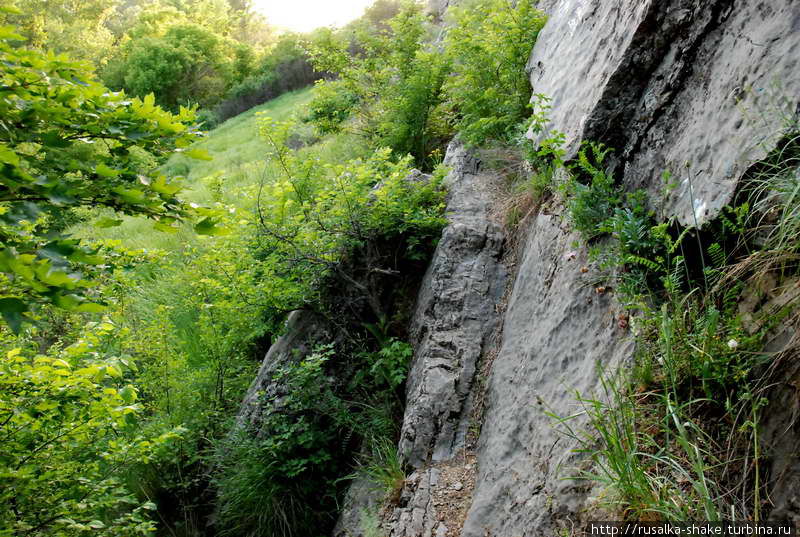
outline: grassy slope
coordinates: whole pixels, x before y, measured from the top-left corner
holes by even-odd
[[[247,201],[236,196],[237,189],[258,180],[264,168],[266,146],[258,135],[256,114],[260,112],[276,119],[287,119],[294,115],[300,115],[312,96],[312,89],[308,88],[284,95],[232,118],[208,133],[207,138],[194,145],[206,149],[214,158],[209,161],[195,160],[176,154],[162,167],[169,176],[180,175],[187,178],[183,199],[207,205],[215,200],[209,185],[213,179],[223,195],[223,200],[240,208],[247,206]],[[78,236],[89,239],[118,239],[131,248],[160,249],[168,251],[178,251],[184,246],[197,240],[192,231],[186,227],[174,235],[153,230],[153,222],[143,218],[125,217],[123,224],[115,228],[99,229],[89,225],[77,225],[74,231]]]

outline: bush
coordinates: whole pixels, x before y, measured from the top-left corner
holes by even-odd
[[[340,343],[319,346],[309,357],[285,365],[273,378],[284,387],[285,396],[263,401],[262,421],[252,430],[242,430],[219,446],[215,481],[219,496],[218,509],[221,530],[236,535],[313,535],[333,522],[341,478],[351,470],[353,449],[360,443],[369,444],[393,438],[395,418],[399,415],[402,389],[412,353],[411,346],[387,334],[393,297],[405,294],[404,272],[410,260],[425,259],[445,222],[441,172],[431,179],[410,177],[410,157],[392,162],[389,149],[340,165],[324,165],[287,146],[293,124],[260,117],[261,133],[280,172],[262,185],[262,202],[259,206],[257,255],[263,272],[269,275],[269,286],[283,309],[304,306],[336,317],[338,326],[350,336]],[[386,274],[399,291],[387,291]],[[406,276],[416,281],[420,270],[415,270]]]
[[[366,251],[358,262],[365,265],[368,272],[396,270],[398,262],[429,250],[444,224],[444,192],[441,187],[444,174],[438,173],[429,181],[410,181],[411,157],[393,161],[389,148],[377,151],[365,160],[357,159],[344,164],[323,166],[318,161],[306,158],[288,147],[293,125],[289,122],[277,122],[263,116],[260,120],[262,136],[267,140],[271,156],[280,166],[281,174],[263,186],[259,225],[260,247],[270,259],[277,271],[287,275],[286,282],[298,282],[310,292],[320,292],[328,277],[338,278],[337,284],[349,289],[354,283],[348,279],[342,264],[362,246],[390,240],[403,255],[399,260],[379,250]],[[379,298],[383,292],[374,281],[357,291],[358,301],[366,301],[378,320],[384,316]]]
[[[125,485],[125,475],[135,464],[152,460],[163,446],[176,438],[180,431],[176,429],[148,435],[138,430],[137,416],[141,411],[137,389],[126,380],[136,368],[130,359],[107,353],[117,327],[107,320],[100,323],[88,323],[75,344],[49,355],[25,356],[18,347],[5,353],[0,360],[0,534],[41,536],[48,535],[80,536],[89,533],[107,537],[146,535],[155,529],[149,513],[156,507],[152,503],[138,500]]]
[[[525,67],[539,33],[546,21],[544,13],[535,8],[535,0],[481,0],[464,6],[450,8],[448,12],[452,20],[445,38],[445,50],[453,60],[453,72],[445,86],[448,105],[455,113],[455,127],[465,141],[473,145],[480,145],[489,140],[509,141],[517,132],[518,125],[530,114],[531,89]]]
[[[313,60],[318,69],[335,73],[340,79],[338,84],[328,90],[340,90],[341,96],[327,100],[358,100],[358,105],[354,110],[355,117],[351,130],[365,137],[374,149],[390,147],[398,157],[411,153],[416,164],[424,169],[431,169],[436,162],[432,153],[443,146],[451,134],[441,108],[443,82],[450,68],[448,58],[437,51],[428,51],[424,40],[428,32],[428,21],[420,5],[410,2],[404,4],[399,13],[388,22],[389,29],[376,34],[373,28],[357,28],[351,37],[329,34],[321,36],[312,46]]]
[[[254,73],[244,78],[230,89],[223,100],[214,110],[219,122],[221,122],[288,92],[303,88],[327,76],[325,72],[319,72],[315,70],[305,50],[301,45],[301,36],[294,34],[285,34],[276,45],[262,60]]]
[[[346,85],[340,81],[318,81],[315,86],[314,97],[309,106],[309,112],[307,120],[315,125],[320,134],[335,133],[341,131],[341,124],[348,119],[358,103],[358,96],[347,89]]]
[[[181,105],[199,104],[203,106],[213,105],[220,99],[230,84],[232,76],[228,62],[224,56],[222,43],[215,34],[197,25],[186,24],[171,27],[163,37],[146,37],[133,40],[123,48],[104,73],[104,80],[113,87],[126,90],[130,94],[142,97],[150,93],[154,94],[158,103],[174,111]]]

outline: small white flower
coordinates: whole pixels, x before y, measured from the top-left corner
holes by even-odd
[[[737,348],[738,348],[739,343],[734,339],[730,339],[727,343],[729,349],[734,350]]]

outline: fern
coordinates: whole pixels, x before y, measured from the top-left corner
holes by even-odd
[[[605,146],[601,143],[585,142],[582,148],[579,152],[577,166],[586,173],[593,177],[601,174],[606,175],[602,169],[602,165],[606,157],[613,149]],[[591,153],[591,158],[588,154]]]
[[[695,229],[692,227],[686,227],[681,233],[675,241],[672,241],[668,248],[668,254],[674,254],[683,242],[684,238],[688,235],[690,231]]]
[[[719,268],[724,266],[727,264],[727,260],[726,255],[722,247],[719,243],[715,242],[708,247],[707,251],[711,260],[712,264],[714,268]]]
[[[625,257],[625,262],[628,264],[642,266],[654,272],[658,272],[662,271],[662,266],[658,263],[650,259],[645,258],[640,256],[633,255],[629,255]]]

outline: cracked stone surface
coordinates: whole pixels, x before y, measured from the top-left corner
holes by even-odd
[[[598,293],[580,269],[587,264],[586,251],[574,251],[571,244],[579,237],[564,230],[560,217],[540,214],[532,225],[505,316],[502,344],[493,364],[488,387],[486,408],[478,449],[478,474],[472,505],[462,535],[471,537],[500,536],[550,536],[558,534],[559,524],[577,515],[591,490],[563,478],[557,471],[562,464],[566,469],[577,462],[571,459],[574,445],[555,431],[553,421],[545,412],[566,416],[576,412],[576,391],[589,396],[599,389],[599,364],[612,371],[632,354],[633,344],[627,332],[619,328],[617,320],[619,309],[611,295]],[[581,423],[577,421],[572,425],[580,429]]]
[[[406,386],[407,404],[398,451],[412,467],[418,468],[430,461],[437,462],[450,459],[458,449],[463,448],[468,426],[469,412],[469,398],[478,361],[488,346],[499,321],[496,309],[504,291],[507,273],[502,264],[503,234],[500,226],[490,220],[491,201],[488,193],[491,175],[478,172],[478,161],[458,144],[450,144],[445,162],[453,168],[449,176],[448,222],[422,284],[410,330],[415,351]]]
[[[494,175],[480,173],[478,160],[458,143],[451,143],[444,161],[452,168],[447,180],[449,190],[447,212],[448,221],[421,286],[410,328],[411,339],[415,349],[407,383],[407,403],[398,450],[410,467],[417,469],[407,481],[399,507],[395,508],[387,525],[393,537],[443,536],[453,529],[440,523],[431,490],[436,484],[439,470],[434,465],[454,460],[464,450],[469,423],[472,388],[478,361],[493,341],[499,319],[497,305],[505,289],[507,274],[501,261],[504,238],[500,226],[489,219],[491,206],[488,186]],[[347,496],[352,511],[369,504],[370,497],[353,488]],[[357,537],[364,534],[360,524],[340,524],[336,534]]]
[[[565,133],[570,155],[574,155],[583,140],[600,141],[616,149],[616,170],[630,188],[646,188],[654,201],[662,198],[661,172],[669,169],[679,187],[663,202],[667,211],[686,225],[711,219],[730,201],[738,181],[749,166],[775,147],[782,121],[795,115],[800,91],[800,6],[794,0],[623,0],[615,3],[598,0],[562,0],[548,4],[549,20],[534,49],[528,65],[534,91],[552,97],[551,127]]]

